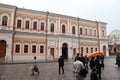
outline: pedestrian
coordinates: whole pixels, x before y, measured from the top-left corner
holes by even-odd
[[[80,59],[83,63],[84,67],[85,65],[85,57],[83,56],[83,52],[80,57]]]
[[[116,58],[116,66],[117,64],[119,68],[120,64],[120,55],[117,55]]]
[[[94,57],[92,57],[90,61],[90,64],[89,64],[91,71],[95,66],[96,64],[94,59],[96,58]]]
[[[77,58],[79,58],[79,53],[77,53],[77,54],[74,61],[76,61]]]
[[[97,72],[95,67],[94,67],[91,72],[90,76],[90,80],[98,80]]]
[[[76,60],[73,64],[73,66],[76,77],[77,80],[84,80],[84,77],[80,75],[79,76],[79,72],[84,68],[83,62],[78,59],[80,58],[76,58]]]
[[[60,56],[59,60],[58,58],[59,70],[59,74],[61,74],[61,68],[62,70],[63,75],[64,73],[64,60],[62,56]]]
[[[99,56],[97,55],[96,59],[95,60],[97,72],[97,74],[100,80],[101,78],[101,65]]]
[[[36,60],[37,57],[35,55],[33,64],[32,69],[32,74],[30,75],[34,75],[34,72],[37,72],[39,76],[39,71]]]
[[[101,55],[100,58],[101,64],[101,68],[103,68],[103,70],[105,65],[104,62],[104,55]]]
[[[88,68],[89,70],[88,65],[89,60],[86,54],[85,59],[85,67],[88,71]]]

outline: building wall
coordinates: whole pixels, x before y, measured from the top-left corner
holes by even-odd
[[[83,54],[86,55],[86,48],[88,48],[88,53],[92,53],[91,48],[93,48],[93,52],[95,52],[96,50],[95,51],[96,47],[98,52],[99,50],[98,42],[99,44],[100,42],[100,49],[101,53],[103,50],[102,48],[105,44],[106,48],[108,48],[107,45],[108,45],[106,35],[106,23],[100,21],[98,25],[96,21],[92,21],[78,18],[70,16],[45,12],[31,10],[27,9],[19,8],[15,6],[1,4],[0,9],[0,31],[1,31],[5,30],[7,35],[9,35],[9,32],[7,31],[11,31],[11,35],[10,42],[7,37],[8,36],[3,36],[6,38],[1,38],[1,36],[6,35],[2,32],[0,32],[0,34],[2,33],[3,35],[0,35],[1,40],[6,40],[6,42],[10,45],[8,49],[7,47],[7,51],[6,54],[9,54],[10,57],[8,61],[10,61],[11,57],[10,53],[11,54],[13,53],[13,57],[13,61],[20,60],[32,60],[33,58],[33,56],[38,56],[39,61],[40,60],[44,60],[47,58],[48,60],[52,60],[58,58],[62,55],[62,47],[65,42],[67,44],[68,54],[68,58],[74,58],[75,56],[73,53],[73,49],[76,49],[76,53],[82,53],[81,51],[81,47],[83,47]],[[7,26],[3,26],[2,24],[2,20],[3,16],[7,16],[8,17]],[[24,53],[24,46],[25,44],[29,45],[28,48],[29,49],[28,53]],[[18,53],[15,52],[16,47],[16,43],[20,45],[20,52]],[[36,45],[36,53],[32,53],[32,45]],[[44,47],[44,53],[40,53],[40,45],[43,45]],[[17,28],[18,20],[21,20],[21,28]],[[26,21],[29,21],[29,29],[26,29],[25,27]],[[37,22],[37,29],[34,30],[33,27],[33,23],[36,22]],[[54,24],[54,32],[51,32],[51,24]],[[54,48],[54,58],[51,54],[51,48]],[[42,32],[41,27],[41,22],[44,23],[44,29]],[[62,26],[65,25],[65,33],[62,33]],[[73,27],[74,25],[75,29],[75,34],[72,33]],[[80,34],[80,28],[82,28],[82,34]],[[106,55],[108,56],[108,51],[106,51]],[[13,40],[13,45],[15,46],[12,46],[12,38]],[[11,51],[12,48],[13,50],[13,52]],[[98,34],[99,31],[99,36]]]

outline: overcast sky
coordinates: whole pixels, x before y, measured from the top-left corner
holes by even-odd
[[[114,30],[120,30],[120,0],[0,0],[0,3],[8,4],[17,6],[18,7],[23,8],[23,7],[27,9],[30,9],[42,11],[49,11],[49,12],[61,14],[71,16],[78,17],[84,19],[91,20],[95,20],[95,15],[96,17],[96,19],[100,21],[108,23],[107,24],[107,34],[108,34]]]

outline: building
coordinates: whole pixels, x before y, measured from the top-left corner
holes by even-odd
[[[120,54],[120,31],[119,30],[115,30],[111,32],[108,37],[109,39],[109,54],[112,55]]]
[[[88,53],[99,51],[103,52],[105,56],[109,56],[108,51],[108,40],[106,36],[106,23],[104,22],[93,21],[65,15],[58,14],[47,12],[32,10],[21,8],[19,8],[15,6],[3,4],[0,4],[0,57],[6,58],[5,59],[5,61],[9,61],[32,60],[33,56],[37,56],[38,61],[39,60],[53,60],[59,58],[59,56],[63,55],[64,59],[74,58],[76,55],[76,53],[82,53],[85,55]]]

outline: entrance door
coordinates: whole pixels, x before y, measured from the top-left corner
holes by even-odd
[[[2,40],[0,42],[0,58],[5,58],[6,52],[6,41]]]
[[[51,48],[50,51],[50,53],[54,59],[54,48]]]
[[[76,50],[77,49],[73,48],[73,57],[77,56],[76,55]]]
[[[68,59],[68,47],[66,43],[65,42],[62,46],[62,55],[64,59]]]

